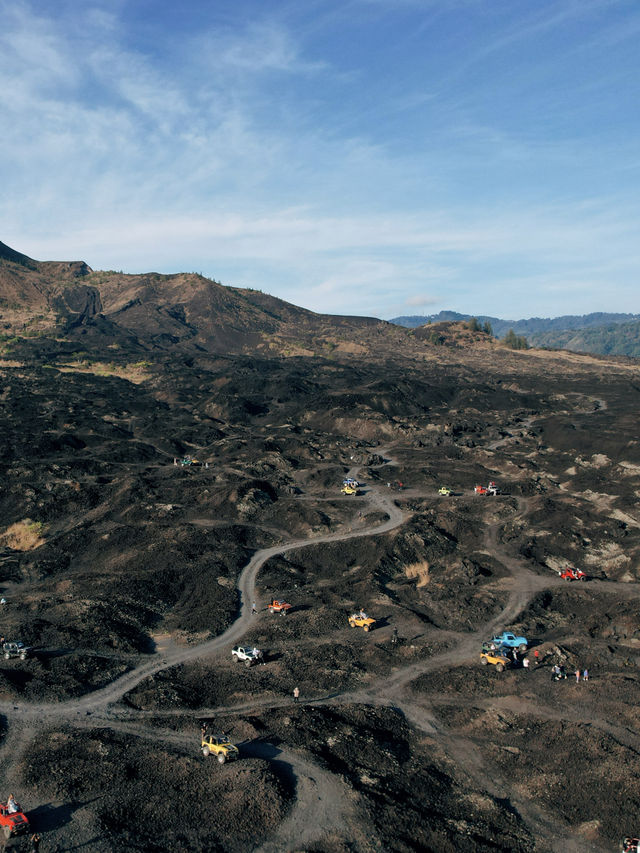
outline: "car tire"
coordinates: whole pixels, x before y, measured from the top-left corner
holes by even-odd
[[[355,623],[351,621],[350,620],[349,625],[352,629],[353,628],[355,627]]]
[[[247,667],[251,667],[251,663],[252,664],[251,660],[247,659],[245,662],[245,666]]]
[[[522,644],[519,646],[519,650],[521,653],[525,653],[527,650],[527,646],[526,644]]]
[[[500,663],[495,666],[496,671],[500,673],[504,671],[504,665]]]
[[[203,748],[202,746],[202,752],[205,757],[208,757],[210,754],[210,750],[208,746],[204,746]]]
[[[10,658],[10,654],[7,652],[5,652],[4,655],[5,660],[9,660]]]
[[[226,757],[225,755],[223,752],[219,753],[218,754],[217,759],[219,764],[223,765],[226,761]]]
[[[487,665],[488,661],[487,660],[485,657],[481,657],[481,664],[483,665]]]
[[[368,632],[369,630],[369,625],[364,625],[363,628],[365,632]]]
[[[11,836],[11,829],[10,827],[5,825],[4,827],[3,825],[3,832],[5,836],[6,839],[9,839]]]

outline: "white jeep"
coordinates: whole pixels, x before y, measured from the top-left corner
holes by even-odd
[[[232,657],[235,657],[239,661],[245,661],[245,666],[249,667],[260,662],[264,662],[264,657],[263,653],[260,649],[249,647],[241,647],[239,646],[232,649]]]

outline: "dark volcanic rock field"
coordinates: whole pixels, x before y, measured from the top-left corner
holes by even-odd
[[[113,318],[14,342],[1,359],[0,626],[5,637],[34,647],[28,659],[3,660],[0,671],[2,789],[18,796],[47,850],[216,851],[582,851],[614,851],[621,836],[640,831],[636,780],[640,647],[640,436],[640,368],[631,362],[536,351],[516,353],[475,340],[436,347],[402,329],[366,321],[359,332],[321,318],[325,344],[298,356],[293,344],[222,353],[154,326],[145,339],[131,314],[125,335]],[[530,668],[480,666],[480,643],[506,628],[528,637]],[[200,754],[201,721],[240,744],[240,761],[222,766]],[[266,665],[247,668],[230,656],[234,644],[262,647]],[[377,620],[370,633],[349,627],[347,616],[362,607]],[[587,582],[561,580],[557,573],[570,564],[586,571]],[[474,495],[474,486],[493,479],[502,487],[498,497]],[[266,606],[276,597],[292,604],[289,615],[270,614]],[[340,494],[348,472],[362,482],[357,496]],[[552,681],[554,664],[565,665],[569,678]],[[297,347],[310,348],[309,319]],[[11,839],[9,847],[26,850],[24,839]],[[200,464],[180,465],[187,454]]]

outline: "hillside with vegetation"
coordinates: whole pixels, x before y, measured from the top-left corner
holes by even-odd
[[[553,318],[531,318],[512,321],[484,315],[473,316],[451,311],[442,311],[437,314],[425,316],[403,316],[395,318],[389,322],[409,328],[413,328],[445,322],[468,322],[475,319],[483,328],[490,326],[495,336],[504,340],[510,333],[520,338],[526,338],[529,344],[536,347],[557,348],[597,354],[640,357],[640,315],[598,312],[580,316],[570,315]]]

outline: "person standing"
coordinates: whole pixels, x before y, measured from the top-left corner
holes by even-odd
[[[583,674],[583,681],[588,681],[589,679],[588,669],[584,669]]]
[[[534,656],[535,664],[538,665],[539,663],[539,651],[540,650],[536,649],[534,651]]]
[[[580,670],[578,669],[576,669],[575,673],[576,679],[576,683],[579,683],[580,679]]]
[[[296,705],[299,701],[299,697],[300,693],[299,688],[300,687],[296,686],[293,691],[293,700]]]
[[[30,837],[31,849],[31,853],[38,853],[40,846],[41,838],[39,834],[35,833]]]
[[[258,611],[257,610],[256,602],[254,601],[252,604],[252,609],[251,611],[252,615],[256,615]]]
[[[526,670],[528,670],[529,666],[529,661],[528,657],[524,657],[522,663],[523,668]]]

